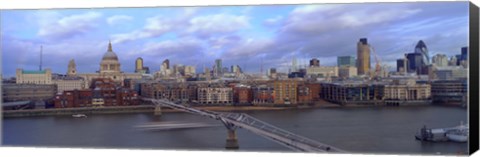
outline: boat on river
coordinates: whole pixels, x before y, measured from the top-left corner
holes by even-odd
[[[422,141],[442,142],[443,141],[463,142],[467,142],[468,140],[469,127],[465,125],[461,124],[461,125],[455,127],[447,128],[443,128],[429,129],[425,126],[422,128],[420,130],[415,136],[416,139]]]
[[[86,118],[88,117],[84,114],[73,114],[72,117],[77,118]]]
[[[447,133],[446,134],[447,138],[451,141],[458,142],[467,142],[468,140],[468,138],[469,130],[467,126],[460,125],[458,128]]]

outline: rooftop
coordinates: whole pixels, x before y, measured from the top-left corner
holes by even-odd
[[[46,72],[46,70],[37,71],[33,70],[22,70],[22,73],[25,74],[45,74]]]

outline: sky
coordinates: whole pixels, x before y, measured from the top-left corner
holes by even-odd
[[[368,38],[368,42],[374,49],[381,63],[389,66],[394,70],[396,59],[402,58],[403,54],[413,52],[417,41],[422,40],[426,43],[431,56],[441,53],[452,56],[460,53],[461,47],[468,46],[468,2],[417,2],[415,3],[389,3],[290,5],[222,6],[198,7],[115,8],[74,9],[24,10],[1,10],[0,15],[2,70],[4,77],[14,76],[17,68],[28,70],[38,70],[40,59],[40,46],[43,46],[43,67],[52,69],[54,73],[66,73],[69,59],[75,59],[78,73],[93,73],[100,69],[99,64],[103,55],[107,50],[108,42],[112,41],[113,51],[118,55],[121,65],[121,70],[128,73],[133,73],[136,58],[141,57],[152,72],[158,71],[163,60],[169,59],[171,64],[179,64],[197,66],[197,72],[203,72],[203,67],[212,68],[216,59],[222,59],[224,66],[238,65],[247,73],[259,73],[262,66],[265,73],[268,68],[277,68],[277,71],[286,72],[292,63],[292,59],[296,57],[298,65],[306,65],[311,58],[319,58],[321,66],[336,66],[337,56],[357,56],[357,43],[360,38]],[[372,55],[372,68],[375,63]]]

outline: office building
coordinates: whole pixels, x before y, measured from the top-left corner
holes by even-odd
[[[290,70],[290,72],[288,73],[298,72],[298,69],[297,60],[294,56],[292,59],[292,64]]]
[[[45,101],[49,100],[53,98],[57,92],[57,88],[55,84],[2,84],[2,96],[3,102],[24,101]]]
[[[415,47],[414,53],[416,53],[421,54],[422,58],[422,62],[421,66],[425,66],[430,65],[430,57],[426,44],[421,40],[420,40]]]
[[[461,50],[461,60],[468,60],[468,47],[462,47]]]
[[[468,47],[462,47],[461,50],[461,56],[459,65],[464,66],[462,67],[468,68]]]
[[[135,62],[135,73],[141,73],[143,69],[143,59],[140,57],[138,57]]]
[[[54,74],[52,77],[52,83],[57,85],[57,92],[59,93],[63,93],[63,91],[78,90],[84,89],[88,87],[85,82],[84,78],[76,76]]]
[[[145,83],[141,84],[142,93],[141,91],[141,96],[148,98],[159,99],[165,99],[174,102],[187,102],[191,100],[197,100],[191,97],[192,90],[193,88],[189,88],[189,86],[190,85],[171,82],[149,82]],[[197,89],[195,88],[194,88],[195,91]]]
[[[444,80],[451,80],[462,79],[466,79],[468,75],[468,69],[465,68],[461,66],[448,66],[446,67],[437,67],[435,71],[435,75],[437,79]]]
[[[353,104],[362,105],[360,104],[368,105],[383,104],[383,86],[375,84],[370,84],[363,82],[335,82],[331,83],[321,83],[321,90],[320,94],[323,99],[330,102],[339,104],[343,105],[348,104]]]
[[[162,65],[160,69],[160,75],[164,77],[165,78],[171,75],[172,74],[172,70],[170,68],[170,61],[167,59],[165,59],[162,63]]]
[[[320,65],[320,60],[319,60],[315,58],[313,59],[311,59],[310,62],[309,66],[312,67],[319,67]]]
[[[214,69],[213,67],[214,71],[214,76],[216,77],[220,77],[222,73],[223,70],[222,61],[221,59],[216,59],[215,62]]]
[[[436,66],[437,67],[443,67],[448,66],[448,57],[444,54],[436,54],[436,55],[432,57],[432,64]]]
[[[397,59],[397,72],[404,73],[406,73],[408,69],[408,59]]]
[[[356,60],[354,56],[340,56],[338,57],[337,58],[337,65],[338,67],[347,66],[352,66],[356,67],[357,66],[356,64]]]
[[[338,67],[336,66],[321,66],[319,67],[307,67],[306,71],[306,75],[318,77],[322,78],[331,77],[337,77],[338,75]]]
[[[194,76],[196,73],[196,67],[194,66],[185,66],[184,72],[185,74],[185,76]]]
[[[268,72],[268,76],[272,79],[276,79],[277,77],[277,72],[276,68],[270,68]]]
[[[425,73],[423,67],[424,69],[423,62],[422,64],[423,57],[421,53],[409,53],[406,55],[408,62],[408,68],[407,72],[410,73],[424,74]]]
[[[457,65],[457,60],[458,60],[456,56],[452,56],[449,61],[448,65],[451,66],[457,66],[458,64]]]
[[[409,79],[411,80],[406,80],[406,82],[402,82],[398,81],[394,83],[390,84],[384,85],[384,99],[390,103],[394,102],[390,100],[395,100],[395,102],[399,104],[402,103],[410,101],[427,100],[431,99],[431,88],[430,84],[417,84],[414,79]]]
[[[433,103],[440,104],[453,104],[462,105],[466,106],[468,102],[467,100],[468,92],[467,80],[465,79],[463,80],[437,80],[432,82],[431,85],[431,89],[432,99]]]
[[[363,75],[367,74],[370,70],[371,67],[370,62],[371,62],[370,57],[370,46],[367,41],[367,38],[361,38],[357,44],[357,74],[359,75]]]
[[[462,57],[462,55],[460,54],[459,54],[455,55],[455,56],[457,60],[456,65],[461,65]]]
[[[342,78],[348,78],[352,77],[357,76],[357,68],[354,66],[343,66],[338,68],[338,76]]]

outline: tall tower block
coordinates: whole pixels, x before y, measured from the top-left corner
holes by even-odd
[[[370,69],[370,46],[368,43],[367,38],[361,38],[357,44],[357,71],[358,75],[362,75],[367,74]]]
[[[138,57],[135,62],[135,72],[137,73],[142,71],[143,69],[143,59],[140,57]]]

